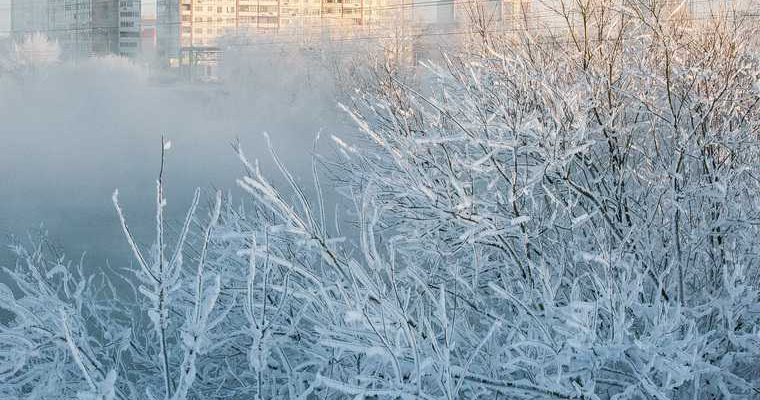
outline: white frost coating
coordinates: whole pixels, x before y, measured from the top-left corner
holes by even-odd
[[[514,218],[510,220],[510,226],[514,226],[526,223],[530,221],[532,217],[528,216],[519,216],[521,217]]]
[[[756,27],[726,19],[695,24],[661,20],[671,10],[626,8],[597,3],[576,43],[531,36],[508,38],[487,29],[475,29],[463,48],[413,72],[392,56],[366,75],[355,69],[361,89],[343,103],[364,139],[333,141],[350,158],[325,159],[326,170],[310,170],[315,183],[300,184],[309,177],[293,175],[269,144],[281,180],[270,179],[236,147],[245,172],[239,180],[246,201],[216,195],[205,208],[197,192],[184,221],[164,223],[161,183],[156,198],[156,243],[145,245],[132,236],[114,192],[117,217],[138,266],[113,263],[103,274],[48,253],[47,245],[12,246],[20,261],[5,271],[10,283],[0,287],[0,398],[156,399],[505,399],[674,400],[755,399],[760,387],[760,282],[760,180],[760,102],[755,87],[760,75]],[[326,226],[325,210],[337,209],[334,226]]]

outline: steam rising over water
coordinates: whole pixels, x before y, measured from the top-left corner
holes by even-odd
[[[67,255],[76,258],[86,251],[88,263],[128,261],[127,247],[121,235],[111,200],[112,191],[118,187],[121,200],[138,238],[150,243],[155,182],[159,166],[160,139],[163,134],[173,142],[165,174],[169,216],[175,220],[183,215],[195,187],[233,189],[242,169],[230,145],[239,138],[250,159],[261,158],[263,169],[272,171],[262,134],[268,131],[282,159],[293,169],[307,171],[311,162],[312,142],[317,131],[336,132],[340,124],[329,79],[314,79],[319,70],[318,65],[293,67],[300,59],[288,58],[230,59],[222,70],[222,84],[162,83],[144,68],[121,59],[95,59],[75,65],[58,65],[25,74],[0,76],[0,229],[3,245],[10,243],[6,235],[23,236],[31,229],[42,227]],[[4,247],[0,256],[0,264],[8,265],[12,257]]]

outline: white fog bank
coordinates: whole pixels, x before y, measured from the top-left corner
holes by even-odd
[[[58,243],[67,254],[75,257],[86,251],[88,260],[97,262],[126,254],[127,248],[120,233],[111,201],[112,190],[119,188],[126,211],[134,222],[144,221],[145,225],[135,227],[138,235],[150,232],[154,181],[158,170],[161,134],[174,143],[168,158],[166,176],[170,216],[177,217],[183,213],[196,186],[233,189],[241,168],[230,146],[238,137],[251,158],[262,158],[266,170],[269,157],[262,138],[262,132],[269,132],[273,143],[289,166],[296,169],[310,167],[313,138],[319,130],[333,132],[339,127],[331,80],[320,76],[320,67],[291,54],[286,57],[269,53],[235,60],[222,70],[223,84],[162,83],[142,67],[118,58],[95,59],[77,64],[57,64],[33,72],[0,75],[0,232],[4,245],[8,243],[8,235],[21,235],[43,224],[53,242]],[[0,261],[9,259],[9,253],[3,248]]]

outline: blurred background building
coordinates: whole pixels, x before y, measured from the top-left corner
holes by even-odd
[[[367,39],[410,37],[423,38],[415,43],[427,42],[432,52],[437,42],[458,40],[478,29],[486,32],[529,33],[539,35],[554,34],[567,29],[567,22],[575,24],[581,17],[577,15],[562,16],[561,0],[145,0],[11,0],[11,37],[17,39],[39,31],[58,43],[65,59],[110,54],[132,57],[139,56],[163,66],[204,65],[211,66],[219,59],[225,45],[262,45],[263,38],[279,43],[298,43],[317,40],[329,40],[340,44]],[[692,24],[718,8],[745,7],[760,0],[662,0],[670,13]]]
[[[141,18],[140,12],[141,6],[140,0],[11,0],[11,33],[14,38],[20,38],[38,32],[44,34],[51,40],[58,42],[65,58],[76,58],[96,55],[117,54],[128,56],[136,55],[138,47]]]

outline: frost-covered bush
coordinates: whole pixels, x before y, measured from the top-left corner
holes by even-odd
[[[41,33],[33,33],[25,36],[12,45],[8,54],[0,64],[5,71],[19,73],[36,70],[54,65],[60,61],[61,55],[61,49],[57,42],[51,41],[48,37]]]
[[[54,64],[60,61],[61,52],[60,47],[57,42],[51,41],[43,34],[39,33],[26,36],[21,42],[15,44],[13,50],[13,58],[20,67],[33,68],[42,67]]]
[[[469,44],[413,80],[388,68],[376,71],[363,90],[344,107],[368,140],[353,144],[334,136],[340,159],[326,163],[332,182],[315,170],[313,191],[300,186],[272,152],[289,188],[277,189],[239,149],[246,173],[238,182],[253,200],[239,209],[219,193],[203,217],[197,193],[184,224],[169,236],[163,218],[163,182],[158,180],[155,244],[147,249],[132,234],[114,195],[122,227],[136,259],[135,266],[93,276],[37,251],[18,250],[21,262],[10,272],[15,288],[2,287],[0,306],[10,314],[0,329],[0,397],[109,399],[310,398],[697,399],[750,399],[760,397],[760,301],[759,262],[760,72],[756,30],[728,14],[700,22],[706,25],[673,23],[664,7],[648,5],[582,7],[566,19],[573,28],[560,37],[495,35],[481,29]],[[326,205],[322,194],[329,185],[344,194],[346,203]]]

